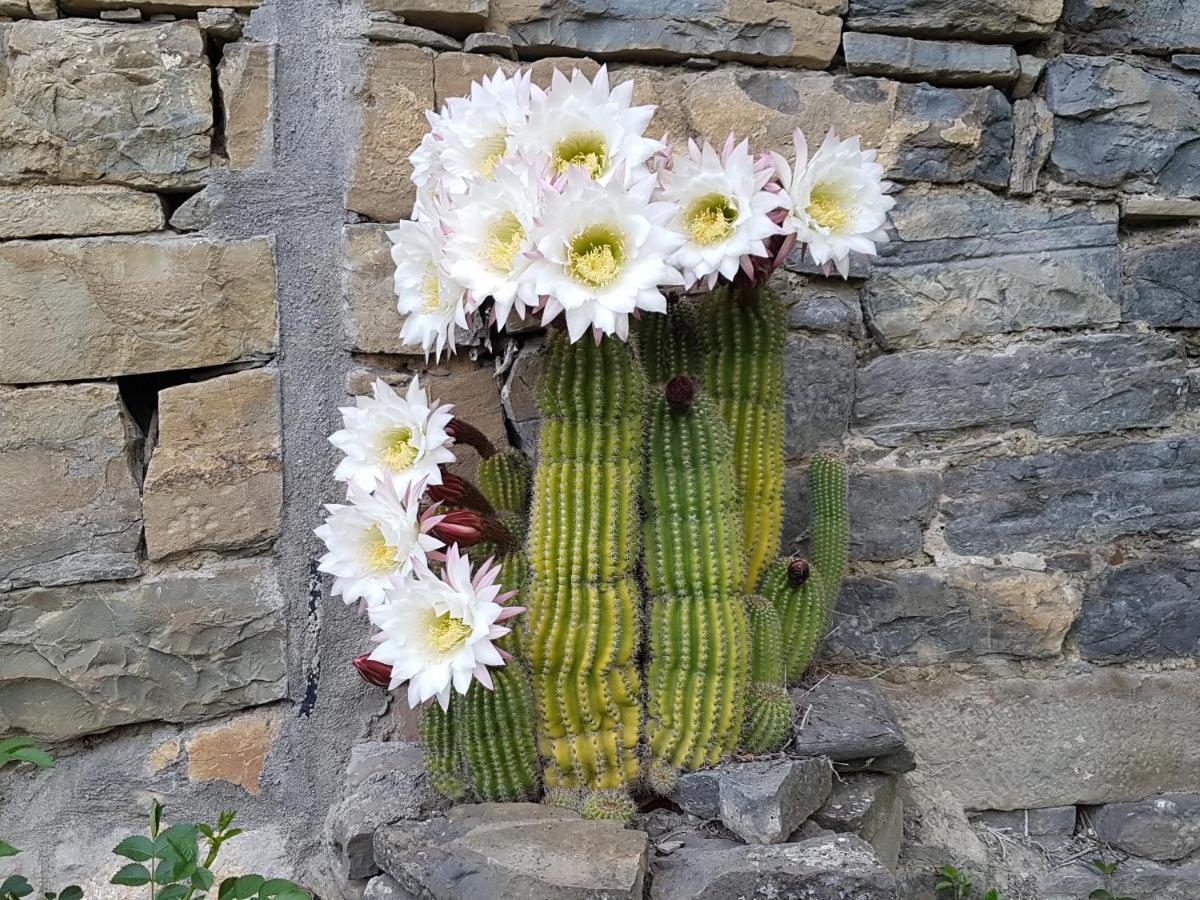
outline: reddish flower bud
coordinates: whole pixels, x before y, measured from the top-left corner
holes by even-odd
[[[496,451],[495,447],[483,433],[473,426],[458,417],[454,417],[446,427],[446,431],[454,438],[456,442],[463,443],[475,449],[481,458],[487,458],[495,455]]]
[[[810,565],[805,559],[795,558],[789,561],[787,575],[789,583],[794,587],[800,587],[807,581],[811,573]]]
[[[473,483],[458,475],[442,470],[442,484],[429,486],[426,493],[436,502],[468,508],[488,515],[494,511],[490,503]]]
[[[672,412],[678,415],[683,415],[690,411],[695,400],[698,389],[696,380],[686,375],[677,375],[668,382],[665,388],[665,394],[668,405]]]
[[[448,544],[456,543],[464,547],[472,546],[484,538],[484,521],[478,512],[466,509],[453,509],[441,514],[441,520],[429,530],[431,534]]]
[[[353,663],[363,680],[371,684],[386,688],[389,687],[392,673],[392,666],[371,659],[366,655],[354,658]]]

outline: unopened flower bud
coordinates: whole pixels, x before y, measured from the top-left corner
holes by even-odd
[[[811,574],[811,570],[808,561],[800,558],[794,558],[789,561],[787,573],[787,577],[790,584],[794,587],[800,587],[807,581]]]
[[[677,375],[668,382],[665,388],[665,394],[668,405],[672,412],[678,415],[687,414],[691,409],[696,397],[698,386],[696,380],[686,375]]]
[[[450,421],[445,430],[454,438],[456,442],[465,444],[474,448],[481,458],[485,459],[495,455],[496,449],[490,440],[478,429],[456,416]]]
[[[391,684],[392,666],[371,659],[366,654],[355,658],[352,663],[358,671],[363,680],[371,684],[386,688]]]
[[[449,545],[455,543],[465,547],[478,543],[484,536],[484,521],[478,512],[466,509],[453,509],[441,514],[441,520],[429,530],[432,534]]]
[[[468,508],[486,514],[494,512],[492,506],[472,482],[456,474],[442,470],[442,484],[428,486],[427,495],[436,502]]]

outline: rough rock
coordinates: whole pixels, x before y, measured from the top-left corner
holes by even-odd
[[[342,799],[330,808],[325,825],[325,835],[339,868],[339,874],[345,878],[362,878],[378,874],[380,869],[375,860],[374,835],[380,828],[405,820],[424,820],[434,811],[446,808],[449,804],[432,790],[425,767],[423,752],[419,746],[404,742],[371,742],[353,746],[347,768]]]
[[[1200,219],[1200,200],[1188,200],[1147,197],[1127,197],[1122,204],[1122,221],[1147,223],[1169,222],[1186,219]]]
[[[857,336],[861,335],[863,320],[858,285],[840,279],[815,277],[807,278],[780,268],[771,278],[770,286],[790,307],[788,311],[788,326],[812,332]]]
[[[363,81],[355,96],[362,109],[362,125],[350,172],[346,201],[347,208],[377,221],[396,222],[409,216],[415,195],[408,158],[429,128],[424,113],[435,106],[433,67],[434,53],[428,49],[402,44],[373,45],[367,52]]]
[[[0,731],[18,729],[48,739],[69,738],[143,721],[189,722],[284,698],[287,685],[284,608],[270,564],[257,560],[233,560],[199,570],[164,571],[131,583],[99,583],[59,588],[36,588],[0,595],[0,619],[6,623],[0,638]]]
[[[5,242],[0,247],[0,382],[13,384],[91,378],[217,365],[273,353],[276,345],[276,301],[272,245],[267,239],[229,240],[154,237]]]
[[[189,782],[198,782],[219,780],[240,786],[251,795],[258,795],[265,763],[278,727],[278,720],[270,715],[250,713],[215,727],[198,731],[186,744]]]
[[[802,759],[770,759],[744,763],[727,764],[681,776],[672,797],[685,812],[706,819],[720,818],[724,825],[744,842],[754,844],[771,844],[786,841],[829,795],[831,782],[830,765],[822,757]]]
[[[959,673],[933,674],[890,687],[888,695],[897,710],[909,742],[928,771],[937,771],[939,781],[968,808],[1001,809],[1137,800],[1159,791],[1192,791],[1200,789],[1200,745],[1195,740],[1191,712],[1200,700],[1200,682],[1190,670],[1156,673],[1107,667],[1071,674],[1036,677],[973,678]],[[1120,734],[1121,740],[1101,740],[1097,736]]]
[[[438,50],[455,51],[464,49],[462,42],[433,30],[403,23],[399,21],[381,20],[371,20],[363,33],[364,37],[376,41],[405,43]]]
[[[800,128],[813,140],[835,126],[840,133],[860,135],[864,146],[879,147],[879,159],[890,179],[956,183],[971,181],[1000,188],[1009,182],[1012,118],[1010,102],[994,88],[948,88],[863,77],[779,71],[722,68],[690,79],[682,99],[692,133],[710,136],[734,132],[760,147],[791,148],[793,129]]]
[[[273,87],[275,79],[275,44],[269,43],[239,42],[225,45],[218,69],[218,81],[224,113],[225,148],[231,171],[270,168],[273,161]]]
[[[783,372],[784,418],[784,452],[786,458],[793,459],[807,455],[821,447],[839,447],[849,422],[851,407],[854,398],[855,356],[854,348],[848,341],[833,337],[798,334],[792,333],[785,338]]]
[[[1044,69],[1046,60],[1036,56],[1022,54],[1018,58],[1018,64],[1019,70],[1017,80],[1013,87],[1013,98],[1021,98],[1028,97],[1033,91]]]
[[[199,550],[224,550],[260,545],[272,540],[279,534],[283,487],[277,375],[273,369],[255,369],[162,390],[159,395],[159,435],[146,475],[144,493],[147,549],[150,559],[159,559],[174,553]]]
[[[1065,0],[1060,30],[1066,33],[1068,47],[1074,51],[1094,53],[1123,52],[1142,52],[1158,55],[1173,51],[1200,51],[1200,8],[1194,4],[1172,0]]]
[[[1049,61],[1043,78],[1046,104],[1054,116],[1053,139],[1047,173],[1060,183],[1156,193],[1171,197],[1200,197],[1200,158],[1195,149],[1200,137],[1200,76],[1173,69],[1109,58],[1066,56]]]
[[[1041,97],[1015,100],[1013,108],[1014,136],[1013,159],[1008,192],[1014,196],[1030,196],[1038,190],[1041,174],[1049,157],[1053,128],[1053,116]]]
[[[911,440],[914,435],[937,434],[965,428],[1032,428],[1042,435],[1087,434],[1128,428],[1166,426],[1174,420],[1185,379],[1181,347],[1173,336],[1113,334],[1072,337],[993,350],[926,349],[879,356],[857,371],[854,423],[860,432],[890,447]]]
[[[398,311],[393,282],[395,266],[391,256],[391,241],[385,236],[389,226],[372,224],[347,225],[343,230],[343,279],[345,303],[344,325],[348,348],[364,352],[421,355],[420,346],[403,342],[399,336],[403,320]]]
[[[482,30],[486,25],[490,5],[489,0],[367,0],[367,9],[376,12],[389,12],[402,17],[404,21],[421,27],[461,37],[471,32]]]
[[[1120,897],[1154,898],[1154,900],[1194,900],[1200,879],[1200,863],[1192,862],[1177,867],[1139,860],[1128,859],[1121,862],[1111,882],[1114,895]],[[1105,887],[1104,878],[1082,860],[1052,870],[1039,882],[1037,896],[1042,900],[1077,900]]]
[[[78,384],[0,390],[0,484],[0,519],[6,524],[0,534],[0,590],[32,584],[62,584],[100,579],[127,578],[140,573],[138,553],[142,527],[135,454],[140,435],[119,396],[116,384]]]
[[[213,198],[208,187],[190,196],[177,207],[171,216],[169,222],[172,228],[181,231],[196,231],[206,229],[211,222],[213,209]]]
[[[828,675],[810,687],[795,688],[790,692],[798,712],[791,752],[807,756],[824,756],[838,763],[858,763],[868,761],[862,768],[885,773],[902,773],[913,769],[913,758],[895,714],[876,680]]]
[[[903,805],[898,790],[897,776],[868,773],[844,775],[835,780],[830,796],[812,818],[815,823],[834,832],[854,834],[871,844],[879,858],[890,871],[895,872],[903,839]]]
[[[1187,658],[1200,657],[1200,621],[1195,613],[1200,599],[1200,561],[1193,558],[1154,558],[1131,561],[1109,568],[1085,590],[1082,609],[1071,636],[1085,659],[1107,662],[1141,659]]]
[[[211,74],[204,52],[202,35],[195,22],[175,22],[136,27],[83,19],[65,19],[51,22],[24,20],[0,28],[0,179],[11,182],[30,179],[73,182],[100,180],[113,184],[174,189],[198,186],[209,163],[212,125]]]
[[[94,15],[100,10],[132,7],[141,9],[149,15],[168,15],[172,14],[195,15],[201,10],[219,6],[245,12],[257,8],[262,0],[59,0],[59,4],[64,12],[73,15]]]
[[[853,469],[849,475],[849,516],[852,523],[849,550],[851,560],[887,560],[922,557],[924,527],[932,520],[938,494],[940,475],[933,469],[872,468]],[[809,533],[811,502],[807,467],[785,469],[783,543],[789,550],[800,536]]]
[[[1005,567],[961,566],[950,568],[916,568],[849,577],[843,585],[824,654],[833,659],[889,664],[924,665],[968,660],[995,655],[1021,659],[1051,658],[1058,655],[1080,603],[1060,576]]]
[[[863,292],[870,326],[886,347],[908,348],[1025,329],[1114,323],[1120,320],[1120,278],[1117,245],[1117,209],[1114,205],[1068,206],[1005,199],[979,188],[948,190],[905,190],[891,216],[899,240],[885,245]]]
[[[1176,54],[1172,55],[1171,60],[1172,65],[1188,71],[1200,72],[1200,53],[1196,54]]]
[[[164,227],[165,221],[162,200],[155,195],[117,186],[62,186],[32,185],[0,187],[0,239],[37,237],[132,233],[158,230]]]
[[[1162,861],[1182,859],[1200,849],[1200,794],[1167,793],[1136,802],[1106,804],[1088,812],[1088,819],[1099,840],[1119,850],[1141,857]]]
[[[1200,439],[1172,438],[1153,441],[1122,443],[1077,450],[1053,450],[1018,459],[996,459],[950,467],[943,477],[945,538],[954,553],[981,555],[1099,543],[1130,534],[1192,530],[1200,526]]]
[[[586,821],[570,811],[534,804],[484,804],[453,807],[444,817],[421,823],[405,823],[382,829],[375,837],[375,857],[381,868],[414,894],[436,900],[474,897],[507,900],[641,900],[648,862],[648,836],[611,821]]]
[[[747,897],[814,898],[852,898],[856,900],[894,900],[898,897],[894,880],[867,843],[852,835],[830,835],[793,843],[770,845],[744,845],[717,839],[690,838],[683,848],[664,858],[655,859],[653,880],[650,893],[651,900],[740,900]]]
[[[1136,234],[1123,244],[1121,257],[1123,272],[1122,307],[1125,320],[1143,321],[1155,327],[1200,327],[1200,227],[1167,232],[1156,230]],[[1200,215],[1200,203],[1197,203],[1196,215]]]
[[[533,453],[537,450],[542,418],[538,403],[540,381],[545,361],[545,346],[539,339],[535,342],[526,342],[509,371],[501,391],[504,412],[519,437],[521,448],[528,453]]]
[[[517,60],[517,53],[512,39],[509,35],[492,32],[478,32],[467,37],[463,47],[464,51],[469,53],[496,54],[512,60]]]
[[[378,875],[368,881],[363,891],[362,900],[418,900],[414,895],[400,886],[399,882],[387,875]]]
[[[941,900],[933,888],[937,882],[936,870],[952,859],[955,866],[978,876],[986,869],[989,857],[987,850],[969,823],[961,802],[944,789],[939,779],[928,774],[924,766],[901,777],[898,784],[898,792],[903,808],[903,842],[897,879],[900,897],[905,900]],[[1027,898],[1037,894],[1025,894]]]
[[[1042,808],[1007,810],[988,810],[971,814],[971,821],[980,823],[996,830],[1007,830],[1011,835],[1039,838],[1065,838],[1071,836],[1075,830],[1077,817],[1077,808],[1073,805]]]
[[[847,69],[854,75],[876,75],[906,81],[922,81],[938,84],[969,87],[987,85],[1004,88],[1013,83],[1021,72],[1016,52],[1010,47],[954,41],[931,41],[892,35],[848,32],[842,37]]]
[[[224,41],[236,41],[240,39],[248,20],[248,16],[229,8],[210,8],[197,11],[197,21],[203,33],[207,36]]]
[[[852,30],[936,37],[961,37],[974,40],[999,41],[1005,40],[1024,41],[1048,35],[1053,31],[1063,7],[1063,0],[994,0],[982,4],[974,0],[850,0],[846,27]]]
[[[822,69],[828,66],[838,49],[841,27],[839,0],[797,0],[783,5],[764,0],[678,0],[667,5],[649,6],[640,0],[616,0],[598,8],[582,0],[491,0],[490,28],[510,35],[519,49],[537,56],[559,51],[601,58],[625,58],[679,60],[696,57]]]

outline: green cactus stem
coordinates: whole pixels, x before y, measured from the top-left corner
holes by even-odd
[[[740,597],[743,570],[732,454],[727,430],[711,400],[699,394],[695,379],[677,375],[648,407],[646,462],[643,477],[645,572],[650,598],[650,658],[647,679],[647,742],[653,762],[681,770],[715,764],[736,746],[744,716],[747,664],[746,620]]]
[[[714,398],[731,433],[737,481],[741,491],[741,524],[746,563],[742,592],[752,593],[767,562],[777,555],[782,524],[783,464],[783,355],[786,326],[785,309],[777,298],[767,290],[734,292],[724,287],[703,297],[694,313],[703,347],[701,380],[707,393]]]
[[[459,707],[461,717],[460,742],[468,776],[476,797],[483,802],[511,802],[535,800],[538,794],[538,762],[533,723],[533,699],[528,676],[518,662],[491,670],[492,690],[477,682],[472,684]]]
[[[465,767],[459,744],[458,724],[457,720],[462,709],[462,698],[457,695],[452,695],[448,710],[443,710],[437,701],[430,703],[423,708],[420,723],[420,734],[424,751],[426,766],[432,786],[436,792],[455,802],[460,802],[467,798],[468,784],[465,774]]]
[[[652,384],[664,384],[676,375],[684,374],[698,376],[700,372],[700,336],[697,330],[693,311],[687,302],[673,303],[667,313],[642,316],[636,323],[634,333],[648,382]]]
[[[782,685],[760,682],[751,684],[747,704],[746,718],[742,739],[742,746],[751,753],[768,753],[781,749],[791,737],[794,712],[794,705],[786,689]]]
[[[585,792],[579,810],[584,819],[629,822],[638,809],[626,790],[600,789]]]
[[[637,748],[642,717],[641,686],[636,665],[641,600],[634,577],[639,551],[637,488],[640,482],[644,375],[632,348],[614,337],[570,343],[564,331],[551,331],[543,387],[543,422],[533,490],[528,547],[531,581],[523,599],[527,606],[522,643],[527,652],[539,715],[538,734],[547,788],[623,789],[638,777]]]
[[[529,465],[524,455],[520,451],[508,450],[496,454],[480,461],[477,478],[480,490],[496,511],[524,517],[528,510],[528,499],[530,476]]]
[[[785,671],[789,684],[798,684],[828,626],[830,616],[837,599],[848,553],[847,479],[844,465],[831,457],[816,456],[809,467],[812,499],[811,566],[801,559],[779,560],[764,573],[760,591],[775,607],[780,619],[785,650]]]
[[[761,595],[754,594],[746,597],[745,604],[749,633],[750,657],[750,681],[783,685],[785,668],[783,639],[779,616],[773,604]]]

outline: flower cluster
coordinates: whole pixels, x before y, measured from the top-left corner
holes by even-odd
[[[334,576],[332,594],[349,603],[359,602],[377,631],[375,651],[355,663],[366,678],[386,683],[393,690],[407,681],[409,703],[414,707],[434,697],[446,708],[452,689],[464,694],[474,678],[491,687],[487,666],[504,665],[505,657],[493,642],[511,631],[501,623],[524,610],[506,604],[513,597],[497,584],[501,569],[489,559],[472,574],[471,563],[458,544],[475,543],[482,534],[477,515],[468,510],[442,511],[429,495],[444,496],[460,489],[457,479],[441,468],[455,461],[452,407],[431,402],[415,376],[403,399],[381,380],[375,382],[372,396],[358,398],[355,406],[341,409],[345,427],[329,438],[345,455],[335,471],[335,478],[347,483],[347,504],[328,504],[328,518],[315,532],[328,548],[317,568]]]
[[[532,84],[527,71],[508,78],[502,71],[472,86],[470,97],[450,99],[440,112],[427,112],[431,129],[410,159],[418,194],[413,218],[390,231],[403,339],[439,356],[455,348],[455,333],[489,301],[496,326],[503,328],[510,315],[540,314],[543,324],[562,317],[573,341],[586,334],[627,336],[631,314],[665,311],[668,291],[761,274],[764,260],[777,266],[796,243],[805,244],[815,263],[847,275],[850,252],[874,254],[876,243],[888,240],[883,226],[893,202],[874,151],[861,151],[857,138],[841,142],[832,130],[810,159],[804,136],[797,130],[793,162],[773,152],[757,158],[731,135],[720,150],[690,141],[684,153],[645,135],[655,107],[632,105],[633,82],[612,86],[603,67],[591,81],[576,69],[569,78],[557,70],[548,91]]]

